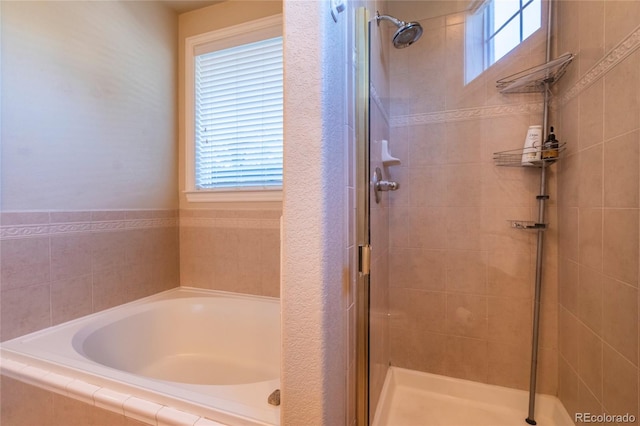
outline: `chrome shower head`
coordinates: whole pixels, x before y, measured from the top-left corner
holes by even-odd
[[[376,21],[379,26],[380,20],[386,20],[392,22],[398,28],[393,37],[393,43],[395,48],[404,48],[409,46],[418,40],[422,36],[423,30],[421,26],[418,22],[405,22],[391,16],[385,15],[381,15],[376,11]]]

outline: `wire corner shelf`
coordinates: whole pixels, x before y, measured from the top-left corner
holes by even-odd
[[[547,223],[539,223],[534,221],[516,220],[508,220],[512,228],[522,230],[543,231],[547,229]]]
[[[560,159],[560,155],[566,150],[566,142],[562,142],[557,145],[559,146],[549,149],[540,149],[534,150],[530,148],[523,148],[496,152],[493,154],[493,158],[497,166],[517,167],[535,167],[539,168],[548,166]],[[533,159],[527,161],[525,155],[532,155]]]
[[[568,66],[575,57],[573,53],[566,53],[555,59],[501,79],[496,82],[496,86],[501,93],[525,93],[544,92],[546,85],[555,83],[563,76]]]

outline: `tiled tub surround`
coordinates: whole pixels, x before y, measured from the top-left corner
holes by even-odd
[[[0,217],[1,339],[5,340],[70,320],[174,287],[179,285],[177,210],[136,210],[49,212],[3,212]]]
[[[266,296],[278,297],[280,293],[280,222],[281,210],[244,210],[180,209],[180,281],[183,286],[203,288]]]
[[[85,403],[111,411],[116,419],[123,416],[154,425],[213,424],[209,419],[215,419],[227,425],[249,425],[278,424],[279,410],[267,403],[267,396],[279,386],[280,332],[278,326],[280,312],[278,299],[243,295],[180,287],[6,342],[2,349],[3,390],[9,395],[18,395],[26,389],[17,380]],[[22,417],[20,411],[30,403],[14,398],[3,399],[2,423],[10,424],[47,424],[47,409],[60,410],[64,425],[64,408],[69,401],[38,408],[38,414]],[[81,420],[66,416],[66,422]],[[31,389],[26,391],[37,395],[38,390]]]

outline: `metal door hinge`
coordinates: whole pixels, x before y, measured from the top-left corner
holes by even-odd
[[[360,274],[365,275],[370,275],[371,257],[371,246],[367,244],[365,245],[359,245],[359,270]]]

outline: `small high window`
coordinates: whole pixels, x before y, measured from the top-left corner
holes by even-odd
[[[275,201],[281,199],[282,182],[283,132],[283,61],[281,17],[269,18],[187,39],[185,64],[186,82],[185,98],[186,142],[186,193],[189,201]]]
[[[504,56],[541,27],[541,0],[487,0],[473,13],[468,16],[466,23],[466,49],[465,82],[468,83]]]

